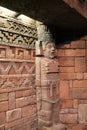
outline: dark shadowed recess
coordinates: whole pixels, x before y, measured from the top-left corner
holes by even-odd
[[[54,38],[55,38],[56,42],[57,45],[67,43],[70,41],[75,40],[77,40],[82,37],[86,35],[87,33],[87,19],[80,15],[77,11],[72,8],[71,8],[62,0],[0,0],[0,6],[2,6],[17,12],[20,14],[23,14],[36,20],[38,20],[48,25],[52,33]],[[16,15],[15,19],[17,17]]]
[[[64,30],[59,28],[59,27],[54,26],[52,25],[47,26],[49,27],[51,33],[52,33],[54,40],[55,38],[56,46],[60,46],[60,45],[68,43],[66,44],[68,44],[72,41],[74,41],[78,40],[87,35],[87,30],[80,30],[82,29],[78,30],[74,30],[70,29],[72,30],[68,29]]]

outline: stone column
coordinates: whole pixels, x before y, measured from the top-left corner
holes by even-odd
[[[38,119],[38,128],[41,130],[42,127],[45,126],[49,127],[53,126],[56,121],[55,121],[53,116],[57,114],[58,112],[55,114],[56,111],[54,111],[56,105],[57,108],[59,100],[58,82],[58,60],[55,54],[56,49],[55,45],[55,41],[54,41],[50,32],[47,27],[43,23],[39,22],[37,22],[36,25],[37,25],[38,39],[37,43],[36,44],[36,75],[37,97],[37,101]]]

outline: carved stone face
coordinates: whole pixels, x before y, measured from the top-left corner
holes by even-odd
[[[50,58],[54,58],[55,56],[55,43],[51,42],[50,42],[46,44],[45,47],[44,52],[44,56]]]

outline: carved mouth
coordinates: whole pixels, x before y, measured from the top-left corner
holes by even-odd
[[[53,51],[50,53],[54,54],[56,52]]]

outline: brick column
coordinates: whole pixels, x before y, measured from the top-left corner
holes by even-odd
[[[50,127],[56,123],[58,123],[58,108],[56,110],[56,107],[58,107],[59,100],[58,82],[58,60],[56,56],[55,55],[55,43],[50,32],[45,25],[42,24],[44,23],[37,22],[37,26],[38,36],[38,40],[36,44],[36,77],[37,95],[37,99],[38,117],[38,128],[41,129],[43,125],[44,126]]]

